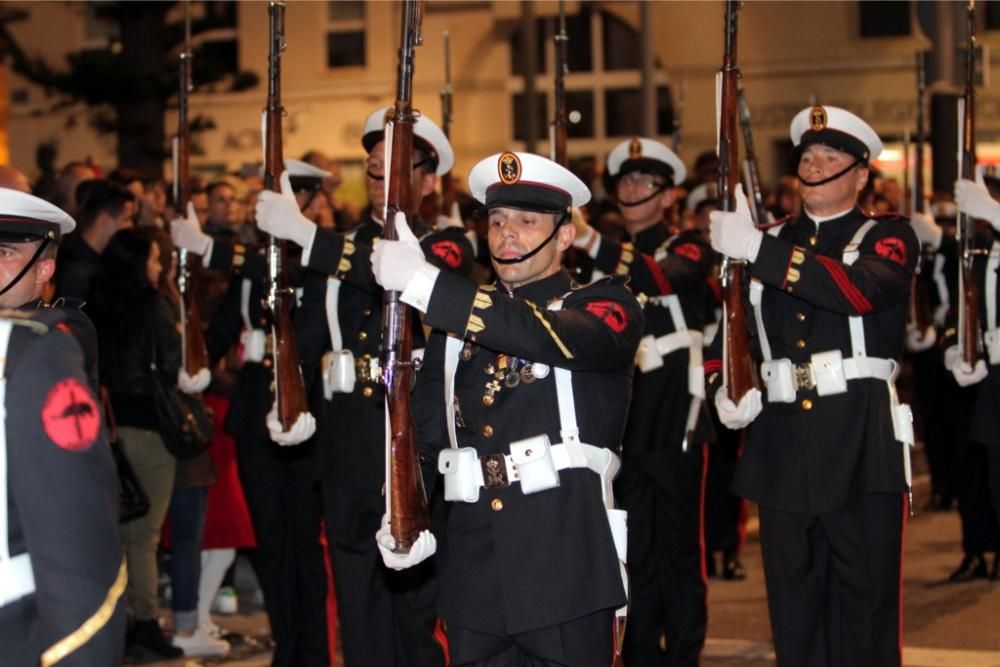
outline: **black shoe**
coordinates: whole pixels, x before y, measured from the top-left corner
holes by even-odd
[[[141,621],[136,621],[131,634],[130,642],[131,646],[144,649],[164,658],[178,658],[183,656],[183,650],[174,646],[165,637],[156,619],[150,619]]]
[[[1000,550],[995,555],[992,568],[990,574],[990,579],[994,581],[1000,581]]]
[[[948,581],[954,583],[966,582],[981,578],[985,579],[988,576],[986,562],[984,558],[981,554],[966,554],[958,568],[950,575]]]
[[[722,576],[724,580],[736,580],[741,581],[746,579],[747,575],[746,570],[738,556],[735,552],[725,552],[723,558],[723,569]]]

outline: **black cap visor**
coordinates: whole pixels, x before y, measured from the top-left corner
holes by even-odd
[[[560,189],[544,184],[522,181],[509,185],[497,183],[487,189],[485,205],[488,210],[496,208],[510,208],[543,213],[564,214],[570,211],[572,198],[570,194]]]
[[[646,158],[626,159],[621,165],[615,179],[619,179],[628,173],[637,172],[655,175],[663,177],[667,185],[670,186],[674,184],[674,169],[663,161]]]

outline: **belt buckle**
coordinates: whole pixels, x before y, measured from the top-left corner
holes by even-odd
[[[815,388],[815,381],[811,363],[807,362],[806,363],[796,364],[793,367],[794,384],[797,390],[811,390]]]
[[[484,488],[491,489],[500,489],[509,487],[510,485],[507,475],[506,463],[504,454],[494,454],[484,455],[480,457],[480,464],[482,469],[484,482]]]

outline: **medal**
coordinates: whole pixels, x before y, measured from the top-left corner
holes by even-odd
[[[532,368],[532,364],[527,364],[520,370],[520,376],[521,380],[527,384],[533,383],[536,378]]]
[[[501,385],[499,380],[495,379],[485,384],[485,390],[486,392],[483,397],[483,403],[487,406],[491,406],[494,402],[494,395],[501,390]]]
[[[513,389],[517,387],[520,383],[520,376],[518,372],[512,368],[511,368],[505,378],[504,382],[505,386],[509,389]]]
[[[462,360],[467,362],[467,361],[471,360],[473,352],[472,351],[472,343],[467,341],[464,345],[460,355]]]

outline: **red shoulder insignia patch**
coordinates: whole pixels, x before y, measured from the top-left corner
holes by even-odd
[[[65,333],[71,334],[72,332],[70,328],[67,323],[62,321],[56,324],[56,329]]]
[[[100,429],[101,417],[95,400],[88,389],[76,379],[70,378],[57,383],[47,394],[41,412],[41,421],[47,436],[59,447],[71,452],[80,452],[90,448],[96,440]]]
[[[700,246],[695,243],[684,243],[673,248],[673,252],[686,258],[694,262],[698,262],[702,256],[702,250]]]
[[[907,252],[905,243],[900,238],[894,237],[887,237],[877,241],[875,245],[875,251],[880,256],[905,266],[907,259]]]
[[[457,269],[461,265],[462,259],[462,253],[459,244],[454,241],[448,240],[441,240],[432,244],[431,249],[432,253],[444,262],[448,266],[453,269]]]
[[[585,310],[603,321],[610,328],[617,333],[621,333],[628,327],[628,317],[624,308],[618,303],[612,301],[603,300],[590,302],[585,305]]]

